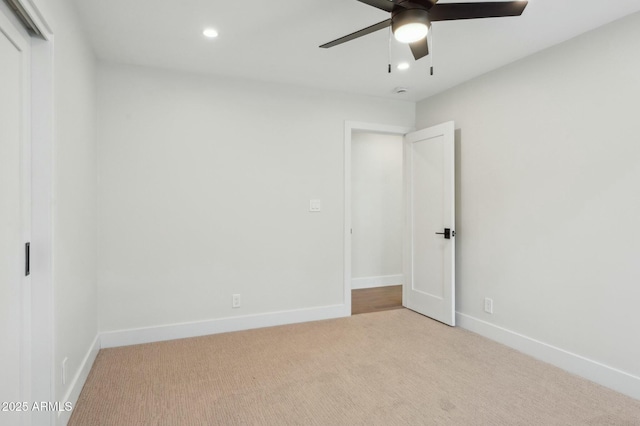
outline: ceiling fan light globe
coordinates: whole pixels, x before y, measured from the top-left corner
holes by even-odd
[[[412,43],[422,39],[426,37],[428,33],[428,26],[422,23],[414,23],[405,24],[399,27],[394,30],[394,36],[396,40],[402,43]]]
[[[211,28],[206,28],[203,30],[203,34],[205,37],[210,39],[218,37],[218,33],[215,29]]]

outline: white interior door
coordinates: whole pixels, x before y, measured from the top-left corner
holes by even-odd
[[[403,306],[451,326],[455,326],[455,185],[454,122],[448,122],[430,128],[407,134],[404,143],[404,184],[405,220],[403,270],[404,275],[403,294]]]
[[[25,270],[25,244],[30,235],[30,125],[29,117],[30,81],[30,44],[25,31],[13,24],[6,7],[3,3],[0,8],[0,367],[0,402],[12,402],[29,401],[29,373],[30,350],[29,346],[30,310],[30,282]],[[0,412],[0,424],[24,424],[29,414],[16,412],[14,405],[13,410]]]

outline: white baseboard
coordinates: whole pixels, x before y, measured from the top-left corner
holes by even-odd
[[[252,315],[222,318],[196,322],[183,323],[141,328],[104,332],[100,334],[101,347],[105,348],[147,343],[192,337],[273,326],[350,316],[350,306],[336,305]]]
[[[96,336],[81,364],[79,369],[73,379],[65,396],[59,401],[64,404],[66,402],[71,402],[74,408],[78,400],[79,396],[100,349],[101,349],[99,336]],[[67,424],[73,411],[60,411],[57,415],[57,419],[56,424],[63,426]]]
[[[377,276],[372,277],[354,278],[351,281],[351,289],[360,289],[382,287],[389,286],[398,285],[402,284],[404,278],[402,274],[397,275]]]
[[[498,326],[471,316],[457,312],[456,317],[457,324],[461,327],[498,342],[545,362],[636,399],[640,399],[640,378],[628,373],[587,358]]]

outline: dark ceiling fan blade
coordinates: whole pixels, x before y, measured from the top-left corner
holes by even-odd
[[[358,0],[358,1],[388,12],[392,12],[393,9],[395,5],[394,2],[387,0]]]
[[[507,1],[505,2],[491,2],[469,3],[457,3],[437,4],[429,10],[429,19],[432,21],[439,21],[482,18],[520,16],[523,12],[529,1]]]
[[[380,22],[369,27],[363,29],[320,46],[318,47],[325,48],[329,48],[352,40],[374,32],[388,27],[391,23],[391,19],[387,19],[387,20]]]
[[[428,10],[434,6],[438,0],[390,0],[394,3],[400,6],[407,8],[416,8]]]
[[[413,55],[416,60],[428,55],[429,53],[428,41],[426,37],[425,38],[409,44]]]

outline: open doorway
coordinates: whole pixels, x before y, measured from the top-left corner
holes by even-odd
[[[402,241],[403,225],[402,172],[403,153],[402,146],[403,140],[402,135],[383,134],[366,131],[354,131],[352,135],[351,177],[352,187],[352,261],[352,315],[402,308]]]
[[[345,178],[346,197],[345,204],[347,208],[345,223],[348,227],[346,239],[345,289],[349,294],[351,313],[356,314],[402,308],[402,261],[403,243],[402,238],[404,222],[403,205],[403,135],[412,129],[406,128],[356,123],[346,125],[345,144],[347,158]]]
[[[403,135],[403,196],[402,305],[414,311],[449,325],[455,326],[455,123],[451,121],[410,133],[410,129],[390,126],[380,126],[346,122],[345,129],[345,225],[344,233],[345,251],[344,299],[346,312],[351,315],[352,301],[353,273],[352,255],[353,225],[352,140],[357,133],[364,132],[383,134]]]

